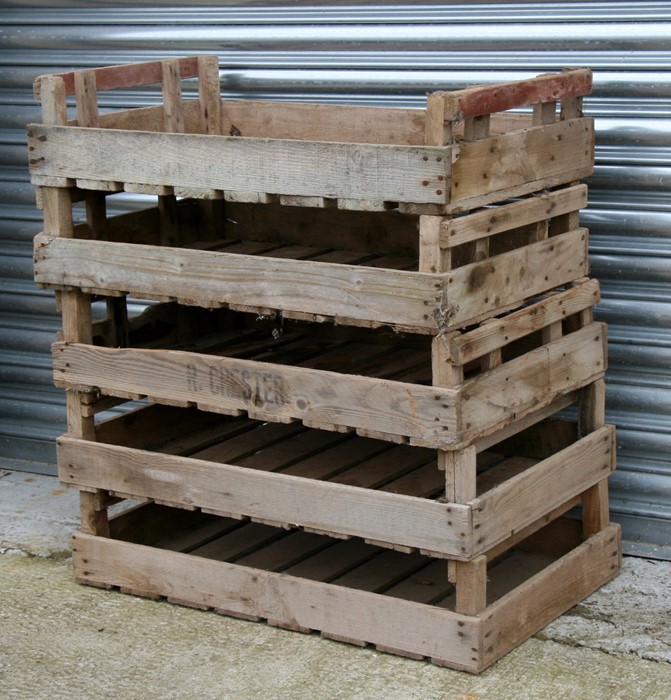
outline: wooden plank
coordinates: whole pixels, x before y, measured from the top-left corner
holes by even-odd
[[[184,133],[184,119],[182,109],[181,82],[180,65],[179,60],[165,60],[161,62],[162,70],[161,80],[164,105],[164,130],[169,132]]]
[[[328,480],[339,473],[382,453],[391,455],[392,448],[389,444],[375,440],[362,438],[353,439],[351,436],[347,436],[345,441],[325,450],[321,453],[300,461],[285,469],[284,473],[300,477]]]
[[[449,201],[453,204],[461,202],[466,209],[469,201],[481,196],[507,192],[512,188],[538,183],[537,189],[543,189],[542,183],[550,178],[558,185],[557,178],[564,182],[570,182],[592,174],[594,161],[594,136],[593,121],[589,117],[534,127],[526,130],[462,143],[456,147],[456,161],[452,166],[451,194]]]
[[[63,187],[43,187],[40,189],[42,196],[42,204],[44,221],[43,226],[44,233],[51,236],[72,237],[74,233],[72,209],[71,189]]]
[[[419,109],[376,107],[353,105],[320,104],[249,100],[226,100],[221,104],[225,122],[224,133],[237,136],[279,139],[296,139],[312,141],[330,141],[351,143],[423,145],[425,112]]]
[[[290,575],[321,582],[330,582],[355,567],[367,561],[381,550],[377,547],[370,545],[359,539],[340,541],[330,539],[327,547],[321,551],[289,567],[285,572]]]
[[[133,491],[137,494],[167,502],[237,513],[382,541],[392,541],[403,545],[462,556],[468,556],[470,507],[422,500],[398,494],[379,492],[337,483],[325,483],[279,473],[266,473],[230,465],[214,464],[197,459],[150,453],[142,450],[92,443],[63,437],[59,443],[59,461],[60,477],[65,483],[86,486],[92,485],[112,491]]]
[[[461,411],[465,437],[478,438],[484,433],[518,420],[531,411],[535,411],[550,403],[561,394],[568,393],[602,377],[605,370],[605,338],[604,327],[600,324],[593,325],[564,337],[554,342],[531,351],[492,370],[465,382],[461,389]]]
[[[91,70],[84,70],[74,74],[74,79],[77,108],[77,121],[79,126],[88,127],[98,127],[98,116],[97,89],[95,71]]]
[[[473,618],[413,602],[357,590],[210,560],[179,553],[172,553],[143,546],[77,534],[75,540],[76,553],[75,576],[82,582],[93,584],[100,582],[153,594],[165,595],[237,613],[291,623],[305,629],[316,629],[331,635],[358,640],[396,649],[406,649],[424,656],[448,660],[456,668],[475,671],[479,659],[471,649],[479,647],[478,623]],[[165,576],[166,566],[171,576]]]
[[[612,524],[604,531],[594,536],[492,605],[481,616],[483,625],[484,653],[480,670],[484,669],[565,611],[585,598],[616,575],[621,565],[620,527]]]
[[[447,579],[446,563],[441,560],[433,561],[396,584],[384,591],[384,595],[427,604],[431,604],[444,597],[451,587]]]
[[[456,611],[461,614],[468,615],[476,615],[486,609],[487,599],[487,556],[481,555],[471,561],[465,562],[456,562]]]
[[[196,556],[221,561],[233,561],[248,556],[263,547],[287,536],[286,532],[280,529],[257,523],[246,523],[216,539],[192,549],[191,553]]]
[[[555,101],[590,94],[592,87],[592,71],[586,68],[582,68],[555,73],[543,74],[530,79],[490,85],[483,85],[443,94],[446,104],[446,112],[449,119],[460,119],[509,110],[542,102]]]
[[[330,542],[321,536],[301,531],[294,531],[288,535],[262,548],[236,559],[236,564],[272,571],[282,571],[292,566],[329,546]]]
[[[419,270],[423,272],[434,273],[441,273],[451,269],[451,257],[448,251],[441,249],[440,244],[440,237],[442,217],[419,216]]]
[[[467,265],[445,274],[447,302],[439,312],[438,324],[443,322],[449,326],[458,327],[468,321],[482,320],[506,307],[537,295],[585,275],[588,270],[587,229],[578,229],[485,260]]]
[[[285,417],[320,423],[329,423],[431,440],[438,444],[452,444],[456,438],[457,421],[456,392],[452,390],[308,368],[276,365],[269,363],[212,356],[180,351],[109,348],[60,343],[53,346],[55,380],[58,386],[87,385],[98,386],[103,393],[110,395],[130,391],[151,397],[158,401],[173,400],[205,404],[225,410],[263,410],[276,420]]]
[[[600,299],[600,288],[598,280],[589,280],[576,287],[559,293],[498,319],[493,319],[464,334],[454,334],[449,341],[451,355],[458,363],[463,365],[494,351],[527,335],[564,319],[596,304]]]
[[[379,553],[370,559],[339,577],[332,580],[333,584],[350,588],[378,592],[383,592],[414,573],[427,562],[427,558],[415,553],[410,555],[388,550]]]
[[[161,82],[162,74],[162,61],[109,66],[92,70],[99,90],[123,89]],[[77,71],[43,76],[38,76],[33,83],[35,99],[42,100],[47,89],[46,78],[60,77],[64,84],[66,95],[71,95],[75,93],[75,79]],[[197,76],[197,57],[187,57],[179,59],[180,74],[183,79]]]
[[[399,214],[398,210],[372,213],[327,209],[315,210],[288,208],[273,204],[254,205],[229,203],[227,207],[227,235],[244,240],[258,238],[258,231],[263,231],[264,240],[322,247],[328,246],[338,250],[359,251],[363,260],[367,252],[386,254],[399,254],[417,257],[417,217]]]
[[[531,224],[539,220],[561,215],[587,206],[587,185],[576,185],[549,192],[541,192],[523,200],[476,212],[457,218],[443,219],[440,234],[440,245],[446,248],[464,244],[486,236],[490,236]]]
[[[221,134],[221,109],[220,86],[218,58],[214,56],[199,56],[198,61],[199,101],[201,124],[200,133],[209,134]],[[183,119],[186,123],[186,115]]]
[[[614,430],[613,426],[606,426],[487,492],[470,502],[473,512],[473,521],[477,536],[476,551],[484,552],[538,519],[548,512],[607,477],[615,466],[614,455],[615,451]]]
[[[30,125],[30,145],[34,146],[31,174],[129,182],[232,191],[277,193],[337,198],[445,203],[446,166],[449,158],[445,148],[367,144],[350,144],[304,141],[145,132],[120,132],[115,130],[36,125]],[[138,158],[138,153],[151,154],[151,157]]]
[[[442,298],[443,281],[430,274],[291,260],[281,261],[266,257],[243,257],[223,252],[168,249],[153,246],[135,245],[126,247],[103,241],[78,241],[39,236],[35,240],[36,265],[35,278],[38,284],[64,285],[129,292],[142,299],[149,295],[173,298],[176,294],[202,306],[214,302],[312,313],[318,307],[321,314],[344,319],[362,320],[416,327],[435,328],[436,322],[431,313]],[[555,253],[558,261],[549,272],[550,285],[560,283],[567,276],[575,277],[573,264],[568,272],[563,262],[569,247],[574,251],[577,244],[574,236],[562,241],[557,237],[553,250],[531,250],[520,262],[532,264]],[[499,278],[493,273],[469,271],[486,285]],[[456,278],[458,284],[468,285],[468,268],[460,268],[467,271]],[[546,285],[532,281],[532,290]],[[507,255],[510,266],[518,260]],[[496,307],[493,299],[489,299],[488,308]],[[506,277],[507,266],[501,265],[502,273]],[[549,246],[544,241],[536,246]]]

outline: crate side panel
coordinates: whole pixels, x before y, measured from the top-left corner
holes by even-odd
[[[461,388],[460,405],[464,430],[464,439],[476,439],[498,428],[502,428],[547,405],[559,396],[585,386],[603,376],[605,369],[605,328],[603,324],[596,323],[540,347],[466,382]]]
[[[451,204],[455,204],[462,200],[467,200],[499,192],[508,192],[513,188],[537,182],[537,189],[543,189],[545,180],[550,179],[556,184],[590,176],[594,165],[594,141],[593,120],[589,118],[580,118],[462,143],[453,157]],[[576,171],[583,173],[576,177]]]
[[[456,668],[474,671],[479,663],[479,620],[429,606],[348,588],[162,550],[77,533],[74,540],[75,575],[79,581],[92,584],[101,583],[141,592],[145,595],[160,595],[236,614],[265,618],[298,628],[316,630],[334,636],[412,652],[428,657],[446,659]]]
[[[279,420],[293,418],[307,421],[313,424],[329,423],[433,441],[439,446],[458,442],[455,391],[375,378],[172,350],[150,350],[96,347],[84,345],[58,343],[53,346],[55,379],[58,386],[89,385],[99,387],[103,394],[116,395],[119,391],[136,393],[157,400],[187,401],[228,410],[261,410]]]
[[[467,556],[470,548],[470,507],[328,482],[194,459],[90,442],[62,437],[58,445],[59,475],[64,483],[80,487],[93,486],[111,491],[146,497],[183,507],[195,506],[218,512],[239,514],[380,541],[390,542],[462,557]]]
[[[436,327],[430,311],[440,300],[441,281],[432,275],[385,269],[379,269],[203,251],[135,245],[129,246],[101,241],[85,241],[37,236],[35,240],[35,279],[38,284],[75,286],[84,289],[123,291],[142,298],[181,298],[206,306],[216,303],[240,304],[245,306],[287,310],[384,323],[430,328]]]
[[[527,245],[509,252],[455,269],[443,276],[447,279],[444,319],[447,324],[457,327],[469,321],[480,320],[495,314],[499,310],[512,304],[518,304],[524,300],[586,275],[589,269],[586,229],[577,229],[540,242]]]
[[[361,200],[383,200],[443,204],[446,199],[445,191],[449,154],[446,148],[319,142],[95,129],[29,125],[30,171],[34,176],[54,176],[113,182],[127,182],[230,191],[253,192]]]
[[[477,532],[477,551],[483,551],[489,549],[540,518],[548,512],[607,477],[615,467],[615,430],[613,426],[605,426],[535,465],[531,468],[495,487],[470,503],[473,508],[474,528]]]
[[[618,525],[610,525],[498,601],[483,613],[484,662],[480,671],[490,665],[561,614],[575,605],[616,576],[621,566],[621,552],[620,529]]]

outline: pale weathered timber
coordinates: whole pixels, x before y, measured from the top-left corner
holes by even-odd
[[[471,618],[433,607],[363,591],[206,559],[118,541],[78,534],[75,539],[76,577],[83,582],[109,581],[114,585],[143,590],[195,602],[225,611],[294,623],[304,628],[318,630],[343,638],[356,639],[389,647],[414,649],[423,656],[449,659],[455,667],[467,670],[476,668],[471,649],[478,641],[478,622]],[[160,576],[159,571],[165,571],[166,562],[170,565],[171,577]]]
[[[509,591],[511,567],[520,583],[501,597],[499,593],[479,615],[461,615],[445,607],[454,596],[440,581],[440,569],[428,560],[418,560],[423,587],[416,597],[413,576],[402,573],[414,555],[392,555],[385,580],[400,581],[383,595],[372,592],[385,556],[373,547],[355,541],[343,542],[315,552],[316,545],[290,532],[279,541],[263,533],[258,549],[250,551],[252,567],[175,551],[186,544],[189,549],[198,541],[199,532],[209,540],[220,532],[224,543],[229,536],[239,539],[245,528],[259,527],[226,521],[207,523],[200,514],[187,514],[194,519],[193,535],[176,533],[152,547],[141,535],[148,517],[162,519],[148,514],[157,507],[148,504],[131,513],[138,527],[117,527],[116,518],[111,522],[111,532],[123,531],[125,541],[76,533],[73,548],[75,575],[81,583],[114,587],[148,597],[162,597],[252,620],[266,619],[291,629],[321,631],[325,636],[358,644],[373,643],[380,649],[417,658],[426,656],[438,664],[478,673],[522,641],[615,576],[620,566],[619,528],[613,525],[579,545],[552,555],[516,553],[509,560],[491,569],[492,591]],[[304,559],[283,570],[291,545]],[[343,582],[354,568],[360,589],[349,587]],[[436,605],[436,592],[447,590],[447,598]],[[436,582],[427,590],[427,581]]]
[[[538,574],[490,606],[481,616],[483,637],[485,641],[480,670],[485,668],[543,627],[563,612],[569,609],[616,576],[621,566],[621,535],[619,525],[610,525],[555,562]]]
[[[329,423],[377,431],[398,436],[418,437],[439,445],[453,442],[458,432],[456,403],[458,397],[455,391],[363,376],[214,356],[175,350],[140,350],[57,343],[53,350],[57,385],[61,386],[84,385],[98,386],[102,393],[116,395],[117,391],[130,391],[159,400],[179,400],[223,410],[263,410],[267,419],[299,419],[311,424]]]
[[[473,510],[473,525],[477,530],[476,552],[484,552],[535,521],[546,513],[606,478],[615,467],[615,431],[613,426],[605,426],[600,429],[487,492],[470,503]]]
[[[603,377],[606,363],[606,341],[604,325],[596,323],[581,330],[525,354],[470,380],[465,381],[460,390],[461,411],[464,428],[463,437],[476,439],[484,434],[473,426],[489,425],[494,430],[516,421],[532,411],[536,411],[551,403],[560,395],[569,393]]]
[[[397,441],[410,438],[414,443],[450,449],[475,440],[481,443],[485,436],[510,424],[521,426],[526,415],[537,415],[547,405],[555,412],[554,402],[603,375],[605,361],[603,343],[594,340],[602,330],[601,324],[594,324],[468,380],[451,375],[453,388],[428,387],[412,383],[350,374],[349,365],[336,364],[329,370],[328,354],[315,356],[316,370],[296,359],[288,365],[274,363],[272,353],[267,362],[178,350],[108,348],[72,343],[54,344],[55,382],[64,388],[95,387],[104,394],[126,396],[128,392],[148,396],[161,403],[189,403],[220,412],[261,411],[265,420],[285,421],[295,419],[312,426],[331,426],[332,431],[353,428]],[[413,350],[404,362],[421,361],[421,350]],[[434,368],[439,372],[456,367],[444,361]],[[347,357],[335,348],[333,361]],[[380,376],[385,376],[384,363],[380,361]],[[433,344],[445,345],[439,335]],[[374,344],[368,350],[380,353]],[[267,340],[257,350],[269,346]]]
[[[586,230],[578,229],[447,273],[436,274],[331,264],[309,261],[279,260],[263,257],[244,257],[224,252],[167,249],[153,246],[125,247],[102,241],[59,240],[43,236],[36,236],[35,280],[38,284],[74,286],[97,292],[101,290],[128,292],[140,297],[175,296],[206,306],[219,303],[310,313],[319,307],[321,315],[334,317],[346,323],[350,319],[416,328],[443,330],[486,318],[529,297],[585,275],[588,266]]]
[[[416,146],[341,143],[145,132],[125,132],[113,130],[29,125],[30,145],[34,147],[30,172],[38,176],[54,176],[234,191],[302,195],[335,198],[442,203],[446,201],[444,182],[449,151],[444,148]]]
[[[466,265],[443,275],[446,282],[446,303],[437,320],[447,326],[459,327],[468,322],[480,321],[512,305],[584,275],[588,271],[587,238],[587,229],[577,229],[488,259]]]
[[[576,287],[557,294],[498,319],[493,319],[464,334],[454,334],[450,339],[450,354],[453,360],[463,365],[507,345],[524,336],[563,320],[596,304],[600,298],[600,288],[597,280],[587,280]]]
[[[72,439],[64,436],[59,442],[59,477],[64,483],[78,487],[94,485],[109,491],[145,497],[183,507],[193,506],[255,517],[379,541],[386,541],[463,558],[469,554],[470,508],[353,486],[243,468],[228,464],[220,464],[198,459],[153,453],[141,450]]]
[[[532,183],[536,183],[534,189],[542,189],[545,179],[559,184],[554,178],[563,178],[566,183],[589,175],[593,172],[594,156],[594,135],[593,120],[588,117],[529,128],[523,131],[463,142],[454,149],[452,169],[451,193],[447,201],[453,205],[460,204],[464,208],[470,208],[469,202],[494,195],[489,201],[505,198],[496,193],[508,193],[516,187],[528,188]]]
[[[142,297],[149,295],[178,296],[202,305],[209,301],[253,307],[288,309],[310,313],[317,307],[325,315],[433,328],[436,323],[429,313],[440,295],[441,280],[430,274],[303,261],[285,260],[206,251],[182,250],[152,246],[121,246],[109,242],[68,240],[73,246],[66,250],[56,240],[37,236],[36,241],[36,282],[41,283],[123,291]]]
[[[549,192],[542,192],[520,201],[502,205],[495,208],[475,212],[458,218],[444,219],[441,225],[440,245],[445,248],[452,247],[485,237],[495,235],[519,227],[525,226],[543,219],[547,219],[583,208],[587,205],[587,187],[582,184]]]
[[[370,143],[412,145],[424,145],[425,111],[418,109],[388,108],[353,105],[333,105],[247,100],[223,100],[222,107],[225,123],[224,133],[229,135],[313,141],[332,141],[344,143]]]

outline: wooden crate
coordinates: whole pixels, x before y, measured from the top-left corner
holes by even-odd
[[[109,538],[77,532],[73,544],[75,575],[80,582],[205,609],[250,620],[266,619],[270,624],[304,632],[317,631],[330,638],[416,658],[477,674],[616,575],[620,565],[619,527],[613,524],[582,542],[579,523],[557,519],[503,557],[492,560],[487,571],[487,606],[475,615],[457,612],[456,592],[448,580],[446,562],[415,554],[392,552],[354,539],[344,542],[302,531],[285,531],[254,523],[180,511],[149,504],[112,519]]]
[[[44,105],[44,123],[29,125],[30,167],[36,185],[98,190],[186,194],[242,201],[266,201],[273,198],[288,204],[384,209],[394,205],[419,213],[443,213],[468,209],[568,183],[589,175],[593,166],[593,124],[581,115],[581,97],[591,91],[591,71],[582,68],[516,82],[429,94],[425,110],[220,100],[217,57],[192,58],[81,71],[37,78],[34,90]],[[161,82],[164,104],[155,107],[98,114],[97,91]],[[198,100],[182,100],[181,80],[198,77]],[[77,120],[67,122],[65,96],[77,96]],[[507,111],[533,105],[533,115],[510,115]]]
[[[442,333],[517,307],[527,299],[588,274],[587,231],[579,227],[578,212],[586,203],[586,188],[575,181],[591,173],[593,165],[593,129],[591,120],[580,115],[580,99],[591,87],[590,71],[576,70],[503,85],[428,95],[426,110],[220,101],[214,57],[110,68],[39,78],[36,85],[43,102],[44,124],[29,126],[31,172],[45,210],[45,231],[36,240],[36,281],[41,285],[109,295],[125,293],[210,307],[224,305],[259,313],[279,311],[286,317],[368,326],[387,325],[420,333]],[[165,105],[98,116],[96,90],[162,81]],[[154,193],[158,198],[157,208],[116,218],[106,216],[106,197],[122,191]],[[180,78],[199,76],[200,99],[181,100]],[[87,224],[74,227],[70,206],[81,199],[86,202]],[[77,121],[66,121],[65,96],[77,95]],[[528,116],[505,112],[524,105],[534,109]]]
[[[459,449],[543,410],[555,411],[557,402],[571,402],[571,395],[603,377],[606,367],[606,326],[592,321],[592,308],[600,296],[597,281],[585,280],[575,286],[552,294],[520,310],[460,332],[430,338],[312,324],[253,320],[247,314],[155,306],[143,317],[119,324],[114,316],[87,328],[86,337],[58,341],[53,348],[56,385],[72,390],[86,391],[94,397],[87,411],[94,413],[99,395],[123,398],[144,397],[166,404],[199,407],[204,410],[232,414],[248,413],[253,418],[280,422],[301,421],[306,425],[334,430],[356,430],[362,435],[444,449]]]
[[[276,424],[155,405],[98,425],[90,440],[66,435],[58,440],[59,477],[64,484],[84,490],[236,517],[245,517],[284,528],[297,526],[339,537],[359,537],[390,548],[421,551],[439,557],[469,562],[483,553],[490,557],[554,517],[581,502],[584,494],[603,483],[615,466],[614,427],[605,425],[581,437],[577,422],[547,418],[509,438],[505,430],[495,444],[457,453],[461,480],[474,482],[472,498],[458,492],[448,499],[450,470],[446,470],[439,451],[307,428],[297,423]]]

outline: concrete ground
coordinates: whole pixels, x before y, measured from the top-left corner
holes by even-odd
[[[431,665],[276,628],[79,585],[73,582],[68,537],[77,524],[78,494],[63,489],[54,477],[0,471],[0,698],[18,699],[212,699],[317,700],[342,699],[427,700],[551,699],[608,700],[621,699],[669,700],[671,696],[671,563],[627,557],[620,576],[477,677]]]

